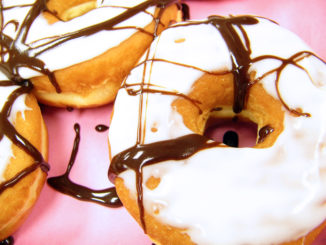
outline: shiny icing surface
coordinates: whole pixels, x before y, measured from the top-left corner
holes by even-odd
[[[166,224],[183,229],[196,244],[273,244],[294,240],[304,235],[324,221],[326,214],[325,198],[326,168],[326,64],[316,56],[311,55],[309,47],[294,34],[267,19],[249,18],[229,18],[231,23],[244,22],[235,28],[243,43],[249,38],[251,53],[251,64],[248,72],[255,71],[255,76],[270,95],[277,99],[282,99],[285,113],[284,130],[273,146],[266,149],[210,147],[199,150],[186,159],[155,161],[156,155],[150,155],[150,159],[156,164],[146,164],[142,171],[142,183],[146,183],[151,176],[161,179],[157,189],[151,190],[142,184],[142,193],[139,201],[138,171],[127,170],[119,174],[127,186],[147,212]],[[195,81],[207,72],[231,72],[234,68],[229,51],[230,44],[224,33],[213,24],[206,21],[194,21],[189,24],[178,24],[167,29],[154,41],[145,62],[134,68],[119,92],[115,104],[109,135],[112,157],[138,144],[138,154],[132,155],[134,160],[148,154],[140,145],[150,145],[155,142],[163,142],[193,133],[183,124],[181,117],[172,106],[172,102],[181,94],[188,95]],[[295,116],[291,108],[301,108],[304,113],[300,116]],[[217,20],[218,25],[222,26],[227,20]],[[158,130],[151,130],[154,126]]]
[[[117,209],[111,209],[89,203],[81,202],[56,192],[46,184],[35,208],[25,224],[14,234],[15,244],[66,244],[69,240],[69,244],[91,244],[122,245],[126,244],[151,245],[152,243],[136,223],[123,208]],[[107,137],[105,133],[99,133],[94,128],[101,123],[108,125],[112,108],[112,104],[103,107],[86,110],[75,110],[70,113],[66,110],[47,107],[43,107],[42,111],[49,131],[50,143],[49,161],[51,165],[49,176],[56,176],[65,172],[70,155],[75,133],[73,129],[75,122],[81,123],[81,143],[74,167],[71,173],[71,179],[80,184],[98,189],[104,188],[109,185],[107,177],[108,161]],[[293,30],[307,41],[321,57],[326,58],[326,48],[322,41],[325,33],[325,26],[320,24],[326,21],[324,11],[326,6],[324,0],[318,0],[313,4],[307,5],[306,1],[294,1],[271,0],[267,9],[265,1],[256,0],[238,1],[221,1],[188,1],[192,18],[204,18],[213,14],[253,14],[261,16],[265,16],[278,21],[282,25]],[[325,243],[325,235],[321,235],[313,245],[321,245]],[[245,140],[240,137],[240,144]]]

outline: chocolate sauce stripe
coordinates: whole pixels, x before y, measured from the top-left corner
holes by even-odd
[[[1,8],[4,10],[9,10],[14,8],[18,8],[31,7],[34,5],[32,4],[23,4],[21,5],[15,5],[4,7]],[[2,7],[2,4],[1,5]]]
[[[259,144],[263,142],[264,142],[264,141],[268,135],[269,135],[274,132],[274,128],[273,128],[269,125],[267,125],[263,127],[259,130],[258,134],[258,138],[257,143]]]
[[[241,24],[245,25],[246,24],[253,24],[251,20],[256,19],[256,16],[248,15],[232,16],[228,17],[217,15],[211,15],[213,16],[209,16],[208,19],[204,20],[190,20],[186,22],[183,22],[177,23],[171,26],[167,27],[167,29],[180,27],[184,27],[194,25],[209,24],[213,24],[218,22],[222,23],[225,22],[229,22],[232,24],[238,25]]]
[[[142,118],[141,116],[138,118],[138,122],[137,139],[136,144],[140,144],[141,142],[142,136],[141,134],[143,130],[142,129]],[[139,108],[139,112],[141,114],[139,115],[143,115],[143,93],[141,92],[139,96],[140,96],[138,108]],[[144,65],[142,80],[140,84],[141,90],[139,91],[142,91],[144,86],[145,80],[145,76],[147,64],[146,62]],[[149,48],[146,53],[146,59],[148,59],[150,50],[150,48]]]
[[[139,102],[139,110],[138,125],[138,129],[136,146],[141,144],[144,143],[145,139],[146,131],[146,126],[143,126],[143,123],[147,123],[146,122],[147,109],[145,112],[146,114],[143,122],[143,91],[145,83],[145,77],[148,63],[144,63],[143,70],[143,74],[141,84],[141,92]],[[144,215],[143,197],[142,176],[142,167],[139,167],[137,173],[135,169],[136,175],[136,190],[138,195],[137,196],[137,203],[139,211],[139,216],[141,225],[144,231],[145,234],[146,232],[146,225]],[[149,55],[151,50],[151,45],[147,50],[146,54],[146,58],[145,60],[149,59]],[[111,169],[111,166],[112,162],[111,162],[110,167]],[[152,69],[152,64],[151,63],[151,67]],[[150,69],[151,72],[153,70],[151,69]],[[150,85],[150,80],[149,83]],[[110,174],[109,177],[110,179]]]
[[[63,35],[59,36],[55,36],[47,37],[41,39],[35,40],[27,45],[36,45],[29,49],[30,53],[35,55],[34,56],[36,57],[43,53],[44,52],[56,46],[54,43],[58,42],[65,37],[69,37],[77,32],[78,34],[78,31],[75,32],[67,33]],[[134,29],[138,31],[153,37],[154,36],[152,32],[147,31],[143,28],[135,26],[126,26],[122,27],[114,27],[109,30],[112,31],[116,31],[121,30]],[[37,42],[39,42],[47,40],[48,38],[49,40],[41,44],[37,44]],[[46,47],[45,49],[43,48]]]
[[[120,6],[112,5],[103,5],[98,8],[108,8],[106,7],[113,8],[119,8],[127,10],[128,9],[133,8],[131,7]],[[153,14],[150,12],[146,10],[143,10],[145,11],[141,11],[149,15],[153,18],[155,18],[154,14]]]
[[[16,175],[12,178],[0,184],[0,194],[3,192],[7,189],[14,186],[15,185],[21,181],[22,179],[30,174],[40,167],[41,164],[36,162],[21,171]]]
[[[121,14],[113,18],[95,25],[73,32],[60,36],[54,40],[50,40],[36,48],[26,46],[26,38],[33,22],[42,11],[48,11],[45,0],[37,0],[32,6],[23,22],[20,26],[18,33],[15,39],[7,38],[2,32],[1,48],[3,51],[5,46],[10,51],[9,60],[5,65],[2,61],[1,70],[4,71],[8,78],[16,80],[20,77],[18,73],[18,67],[25,66],[38,71],[49,77],[50,81],[59,94],[61,90],[57,83],[54,75],[47,69],[45,64],[40,59],[39,61],[36,57],[42,53],[57,46],[62,43],[79,37],[91,35],[99,31],[106,30],[111,30],[116,25],[140,12],[146,12],[147,7],[161,4],[172,3],[172,0],[167,1],[157,0],[146,1],[134,7],[129,8]],[[25,45],[25,49],[22,54],[16,46],[17,43]],[[3,7],[1,10],[1,17],[3,14]],[[140,29],[143,33],[150,33]],[[159,24],[161,21],[154,20]]]
[[[104,132],[108,130],[109,128],[109,126],[102,124],[98,124],[97,126],[96,124],[95,130],[98,132]]]
[[[118,8],[129,9],[133,7],[116,6],[110,5],[106,5],[102,7],[99,8],[111,7],[112,8]],[[155,18],[154,14],[153,14],[150,12],[146,10],[142,11],[142,12],[147,14],[153,18],[154,20]],[[161,22],[159,23],[163,25],[163,23]]]
[[[214,75],[224,75],[229,74],[232,72],[230,71],[211,71],[205,70],[201,68],[194,66],[177,62],[172,61],[164,59],[156,58],[152,58],[154,59],[148,59],[139,63],[134,67],[138,67],[144,64],[144,63],[151,62],[160,62],[169,63],[174,65],[181,66],[187,68],[189,68],[197,70],[207,74]]]
[[[241,32],[245,42],[245,46],[243,47],[246,47],[247,51],[248,54],[249,52],[249,57],[250,59],[250,55],[252,52],[250,42],[248,35],[247,35],[245,30],[243,26],[241,25],[239,26],[238,26]]]
[[[13,245],[14,243],[14,238],[11,236],[2,241],[0,241],[0,245]]]
[[[196,106],[199,111],[200,115],[202,112],[202,111],[200,107],[201,102],[190,97],[180,92],[176,92],[165,90],[153,89],[149,88],[145,88],[136,90],[130,89],[130,87],[135,86],[141,86],[141,84],[128,84],[124,85],[124,88],[130,96],[134,96],[143,94],[144,93],[160,94],[165,95],[169,95],[179,97],[185,99],[189,101],[195,106]],[[145,84],[149,87],[153,86],[150,84],[149,84]]]
[[[32,24],[37,17],[42,11],[43,10],[47,9],[46,5],[46,1],[42,0],[36,0],[32,7],[29,11],[26,17],[22,23],[17,35],[15,39],[15,43],[16,42],[23,44],[26,42],[26,39],[30,28]]]
[[[6,132],[2,133],[5,135],[16,145],[26,152],[29,155],[35,159],[37,163],[43,164],[44,161],[42,156],[40,152],[27,140],[15,130],[14,126],[8,121],[2,121],[1,124],[1,126],[6,128]]]
[[[18,48],[14,46],[16,41],[10,37],[2,33],[1,34],[1,40],[0,46],[2,47],[1,52],[1,57],[2,57],[1,61],[0,70],[11,80],[18,82],[24,80],[20,77],[18,69],[21,67],[27,66],[31,69],[35,70],[48,76],[53,86],[56,88],[57,92],[60,92],[60,89],[57,83],[53,73],[52,73],[47,69],[45,64],[40,60],[34,57],[28,56]],[[8,60],[4,61],[4,54],[3,50],[7,51],[9,55]]]
[[[18,21],[14,20],[11,21],[7,22],[2,29],[3,30],[9,25],[11,24],[14,25],[15,29],[16,32],[17,30],[19,26],[19,25]]]
[[[153,3],[156,3],[160,1],[146,1],[132,8],[127,9],[126,11],[119,15],[113,18],[108,20],[80,30],[73,32],[70,33],[61,37],[43,50],[40,51],[35,53],[36,57],[42,53],[47,50],[55,47],[67,41],[77,38],[85,36],[89,36],[100,31],[105,30],[110,30],[116,25],[143,11],[145,11],[148,7],[153,6]]]
[[[298,62],[305,58],[312,56],[318,59],[325,64],[326,64],[323,60],[313,53],[309,51],[303,51],[295,54],[288,58],[287,59],[271,55],[266,55],[257,57],[253,59],[252,58],[252,63],[254,63],[267,59],[273,59],[278,60],[282,62],[280,66],[269,71],[254,80],[253,83],[257,83],[263,79],[267,76],[272,74],[272,73],[276,72],[276,79],[275,83],[278,97],[281,102],[286,109],[288,111],[294,115],[299,116],[309,117],[312,116],[308,113],[301,112],[296,109],[291,108],[284,100],[279,90],[279,82],[282,72],[286,67],[289,64],[297,67],[305,72],[309,78],[312,83],[314,81],[313,80],[309,72],[306,68],[302,66],[297,63]]]
[[[69,175],[73,166],[74,165],[79,148],[80,140],[80,126],[77,122],[74,126],[74,128],[76,135],[74,140],[73,147],[68,165],[66,171],[63,175],[54,177],[48,178],[47,182],[52,188],[60,192],[80,200],[93,202],[109,207],[114,208],[123,206],[117,195],[116,191],[114,187],[108,188],[101,190],[94,190],[81,185],[75,183],[69,179]]]
[[[35,162],[18,173],[12,178],[0,184],[0,194],[6,189],[13,186],[26,176],[33,172],[39,167],[46,173],[49,169],[49,164],[45,163],[43,157],[39,151],[27,140],[20,134],[17,131],[8,119],[10,115],[13,104],[17,98],[23,94],[27,94],[31,91],[32,87],[30,83],[26,82],[11,93],[3,107],[0,114],[0,139],[2,139],[4,135],[14,144],[24,151],[33,158]],[[0,83],[0,86],[12,86],[17,85],[17,83],[10,81],[5,81]]]
[[[107,21],[73,32],[61,36],[46,38],[47,42],[35,48],[31,47],[26,44],[26,39],[31,26],[36,18],[40,15],[42,11],[48,11],[45,0],[37,0],[34,4],[28,5],[11,6],[4,8],[0,0],[1,37],[0,41],[1,53],[1,63],[0,70],[12,81],[3,81],[0,86],[22,85],[21,87],[13,92],[9,97],[1,112],[0,129],[1,136],[6,135],[12,142],[34,158],[35,162],[17,174],[16,176],[0,185],[0,193],[10,187],[15,185],[22,179],[34,171],[39,167],[44,171],[48,171],[49,167],[44,161],[40,152],[29,142],[21,135],[15,129],[8,120],[12,105],[19,95],[30,92],[31,88],[31,83],[26,86],[26,82],[20,77],[18,69],[21,67],[27,67],[47,75],[58,93],[61,91],[52,72],[48,70],[44,62],[36,58],[40,54],[65,42],[76,38],[91,35],[99,31],[106,30],[114,30],[116,25],[140,12],[144,12],[150,14],[146,10],[149,6],[170,4],[175,1],[169,0],[156,0],[146,1],[132,8],[127,8],[125,12]],[[87,198],[95,201],[100,202],[101,197],[106,197],[113,201],[112,205],[121,205],[114,188],[110,188],[99,191],[94,191],[74,183],[69,180],[68,175],[75,160],[78,147],[72,153],[70,161],[67,168],[67,172],[63,175],[64,182],[70,181],[70,191],[79,191],[84,194],[76,194],[78,198]],[[31,7],[22,23],[19,23],[15,20],[11,20],[4,24],[3,11],[17,7]],[[16,37],[12,38],[4,34],[2,30],[10,24],[14,24],[17,32]],[[162,23],[159,18],[163,12],[162,7],[159,11],[159,17],[156,18],[151,14],[156,24],[154,34],[155,37],[158,26]],[[153,35],[142,28],[132,27],[123,28],[134,28],[142,32]],[[76,136],[75,145],[79,143],[79,137]],[[87,194],[92,191],[91,197]],[[64,189],[68,185],[63,185]],[[122,29],[122,27],[117,28]]]
[[[136,174],[136,179],[137,201],[140,214],[140,219],[143,230],[146,234],[146,224],[144,218],[143,191],[143,167],[155,164],[159,162],[170,160],[183,160],[206,148],[216,147],[221,144],[212,141],[204,136],[195,134],[191,134],[171,140],[162,141],[143,145],[136,145],[118,154],[112,159],[109,171],[109,178],[112,183],[114,183],[115,178],[121,173],[131,168]],[[137,154],[141,151],[143,154],[139,155]]]
[[[69,179],[68,175],[64,174],[65,175],[54,177],[48,178],[48,184],[55,190],[72,197],[82,201],[92,202],[108,207],[113,208],[117,208],[123,206],[117,195],[116,191],[114,187],[108,188],[101,190],[94,190],[84,186],[75,183]]]
[[[8,80],[1,80],[0,83],[0,87],[7,87],[14,86],[18,86],[20,85],[15,82]]]
[[[12,107],[13,104],[16,99],[23,94],[27,94],[31,91],[32,87],[30,83],[26,83],[25,86],[22,86],[12,92],[8,98],[1,111],[0,117],[1,123],[1,127],[0,136],[5,135],[16,145],[18,146],[37,161],[37,162],[42,163],[44,162],[43,158],[39,151],[27,140],[21,135],[17,132],[13,125],[9,122],[8,118],[10,115]]]
[[[138,157],[135,164],[137,168],[131,167],[132,163],[130,162],[133,160],[126,161],[126,155],[122,161],[130,168],[136,172],[136,179],[137,201],[140,215],[140,221],[144,231],[146,234],[146,225],[144,215],[143,195],[142,178],[142,170],[146,163],[142,162]],[[149,58],[150,47],[147,52],[146,58],[144,64],[143,70],[143,74],[140,91],[139,109],[140,115],[138,121],[138,131],[137,142],[134,148],[138,154],[139,150],[138,147],[142,146],[141,142],[144,142],[144,138],[142,136],[144,137],[146,133],[145,128],[142,128],[142,120],[144,111],[143,108],[143,93],[147,91],[144,89],[145,83],[145,77],[147,66],[147,61]],[[232,72],[235,76],[235,80],[238,82],[235,82],[235,104],[240,101],[238,99],[242,94],[246,94],[248,85],[247,87],[246,85],[244,91],[239,91],[243,93],[239,93],[236,89],[241,84],[241,80],[246,74],[242,75],[248,70],[249,64],[243,64],[250,60],[250,54],[246,53],[240,62],[233,60],[233,70]],[[230,23],[226,28],[222,28],[225,32],[229,32],[230,34],[222,36],[228,40],[233,40],[232,35],[238,34],[234,30]],[[219,30],[220,27],[217,24],[215,20],[216,18],[220,18],[222,23],[218,24],[225,24],[224,22],[229,22],[229,20],[225,21],[226,19],[221,17],[209,17],[211,18],[206,22],[212,24]],[[242,42],[239,37],[233,45],[233,50],[229,50],[232,57],[233,53],[234,52],[240,56],[242,53],[238,51],[236,46],[240,43],[242,46]],[[182,146],[184,148],[181,149],[174,145],[174,150],[177,149],[182,152],[188,148],[185,144],[177,144]],[[242,18],[238,21],[243,22],[257,22],[252,20],[252,18],[244,17],[245,19]],[[116,166],[119,162],[119,160],[115,160],[116,155],[111,162],[109,173],[111,170],[111,166]],[[240,78],[235,72],[236,69],[242,69],[242,73]],[[162,161],[157,153],[156,155],[152,156],[155,161]],[[162,148],[162,142],[160,142],[160,147],[158,147],[159,151],[164,152],[169,150]],[[132,155],[131,150],[127,151],[128,157]],[[199,136],[202,140],[204,138],[207,142],[207,139],[203,136]],[[149,153],[145,149],[140,152]],[[244,83],[248,84],[247,79],[244,79]],[[235,18],[235,22],[237,22],[238,18]],[[240,58],[238,57],[234,57],[234,59]],[[154,62],[151,62],[151,66],[152,66]],[[239,107],[243,106],[243,102]],[[170,141],[175,143],[175,140]],[[181,154],[178,152],[174,154]],[[150,84],[151,80],[147,83]],[[241,66],[238,66],[239,62]],[[146,121],[146,116],[144,120]],[[121,171],[125,171],[125,169]],[[112,177],[112,171],[111,174]]]

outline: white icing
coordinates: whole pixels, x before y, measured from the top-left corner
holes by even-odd
[[[137,31],[135,28],[125,29],[101,31],[92,35],[73,39],[62,44],[41,54],[36,57],[42,60],[50,71],[61,69],[93,58],[103,53],[107,50],[118,45]],[[20,49],[25,50],[29,47],[36,48],[50,40],[54,40],[55,36],[78,31],[89,26],[94,25],[115,17],[126,11],[126,7],[133,7],[145,1],[137,0],[111,1],[99,1],[98,8],[92,10],[81,16],[75,18],[69,21],[63,22],[60,21],[50,25],[42,15],[38,16],[29,30],[26,42],[28,46],[21,45]],[[116,27],[135,27],[143,28],[149,24],[154,18],[150,15],[154,13],[155,7],[149,7],[145,12],[141,12],[123,22],[119,23]],[[4,24],[12,20],[17,20],[21,23],[31,7],[20,8],[19,7],[10,9],[4,11]],[[20,74],[23,78],[28,78],[39,75],[39,73],[30,69],[23,68],[19,70]],[[5,27],[3,32],[15,39],[17,32],[12,24]],[[23,0],[16,3],[11,0],[4,0],[2,6],[14,6],[14,4],[21,5],[26,3],[35,2],[30,0]],[[27,51],[33,55],[33,52],[38,52],[38,49],[34,50]],[[117,5],[124,8],[116,7]]]
[[[13,154],[12,151],[12,143],[4,134],[4,136],[0,141],[0,183],[5,180],[3,174],[9,163],[11,158],[15,156]],[[12,107],[11,112],[9,117],[9,121],[13,124],[16,118],[17,114],[17,113],[21,112],[24,119],[24,111],[27,110],[31,110],[26,106],[25,101],[26,95],[20,95],[15,101]],[[3,107],[11,93],[12,93],[19,87],[17,86],[0,86],[0,107],[2,111]]]
[[[295,108],[299,107],[311,114],[311,118],[293,117],[285,108],[284,130],[272,147],[265,149],[243,148],[212,148],[200,151],[184,161],[169,161],[145,167],[143,171],[143,184],[151,176],[160,178],[161,182],[155,190],[150,190],[144,185],[144,205],[146,210],[162,222],[175,227],[183,228],[196,244],[274,244],[296,239],[310,231],[321,223],[326,218],[326,173],[326,65],[312,56],[299,62],[309,73],[310,77],[300,69],[289,64],[282,73],[279,86],[280,92],[288,105]],[[221,71],[230,70],[230,58],[224,41],[215,27],[203,24],[184,27],[175,27],[165,30],[152,45],[149,58],[164,59],[179,63],[193,65],[207,71]],[[143,93],[142,130],[142,144],[166,140],[191,133],[171,104],[176,97],[154,93]],[[259,19],[259,25],[243,26],[250,39],[252,51],[251,59],[261,55],[273,55],[284,58],[288,58],[300,51],[311,50],[298,37],[279,26],[265,19]],[[136,144],[138,130],[139,106],[140,96],[129,96],[123,88],[118,93],[109,133],[112,156]],[[194,69],[158,61],[147,62],[145,84],[151,84],[150,88],[159,89],[187,94],[191,89],[194,82],[205,73]],[[281,62],[269,59],[254,64],[250,69],[256,71],[257,77],[279,66]],[[275,73],[264,78],[261,82],[268,93],[277,98],[275,83]],[[134,171],[129,170],[120,174],[132,194],[136,195]],[[140,65],[132,71],[126,82],[130,84],[141,83],[144,65]],[[150,131],[154,124],[157,132]],[[185,42],[174,42],[183,38]],[[158,215],[154,213],[155,209],[160,211]]]

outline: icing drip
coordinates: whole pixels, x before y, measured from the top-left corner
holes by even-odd
[[[112,208],[121,207],[122,205],[117,195],[115,188],[113,187],[101,190],[94,190],[75,183],[69,179],[69,175],[72,168],[75,162],[78,151],[80,139],[80,128],[79,124],[75,124],[74,127],[76,134],[70,159],[66,171],[63,175],[55,177],[48,178],[47,182],[51,187],[60,192],[68,195],[77,199],[84,201],[88,201],[103,205]]]
[[[32,86],[30,82],[26,81],[22,83],[18,83],[9,81],[1,81],[0,86],[9,86],[20,85],[8,98],[1,111],[0,116],[0,141],[5,136],[11,140],[11,142],[19,147],[32,157],[35,161],[33,164],[20,172],[17,175],[10,179],[1,183],[0,186],[0,194],[8,188],[13,186],[17,183],[23,178],[34,171],[39,167],[45,172],[49,171],[49,166],[44,160],[40,152],[29,142],[21,135],[17,132],[13,125],[10,122],[8,118],[10,114],[13,104],[18,97],[24,94],[30,93]]]

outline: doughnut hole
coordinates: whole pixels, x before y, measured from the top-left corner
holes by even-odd
[[[270,147],[277,139],[278,135],[282,132],[283,128],[284,112],[281,103],[268,94],[260,84],[256,84],[251,87],[247,102],[246,109],[239,114],[235,115],[232,111],[233,99],[233,76],[230,74],[216,76],[216,75],[206,74],[199,79],[194,84],[191,91],[187,96],[192,99],[185,99],[180,97],[173,101],[172,105],[177,112],[182,116],[184,124],[193,132],[198,134],[207,135],[209,128],[214,127],[219,123],[228,124],[233,122],[235,116],[239,119],[234,123],[250,124],[250,127],[255,127],[253,134],[257,136],[254,142],[255,148]],[[172,244],[194,245],[188,235],[184,232],[187,228],[182,229],[163,224],[155,217],[165,208],[157,204],[153,204],[153,215],[145,212],[144,217],[146,225],[147,233],[155,244],[171,244],[171,241],[176,241]],[[129,189],[125,188],[123,179],[118,177],[115,183],[119,196],[126,208],[139,224],[140,222],[139,209],[137,205],[137,201],[130,194]],[[281,244],[283,245],[294,245],[311,244],[315,238],[326,225],[326,221],[307,236],[301,238],[295,241]],[[267,126],[274,129],[273,133],[268,134],[264,141],[258,143],[259,132]],[[160,180],[152,176],[145,183],[147,188],[154,189],[160,184]],[[199,101],[201,104],[195,104],[194,101]]]
[[[213,140],[217,142],[222,142],[226,145],[234,147],[252,147],[256,145],[257,135],[258,130],[256,124],[250,121],[237,117],[232,118],[230,119],[226,119],[210,116],[206,123],[205,128],[204,135]]]
[[[274,98],[266,92],[262,85],[258,83],[254,84],[250,89],[246,99],[246,105],[240,114],[235,114],[232,109],[234,98],[234,88],[233,76],[231,73],[220,75],[210,74],[206,73],[195,82],[190,93],[187,96],[191,99],[177,98],[172,105],[178,113],[182,116],[184,124],[192,131],[197,134],[205,135],[210,137],[211,132],[222,126],[231,128],[235,126],[244,131],[249,130],[249,134],[253,139],[246,143],[241,145],[241,147],[248,146],[259,148],[264,148],[272,146],[280,134],[283,130],[284,113],[283,106],[280,101]],[[222,141],[219,139],[213,137],[213,140]],[[234,123],[234,118],[238,119]],[[200,103],[195,103],[196,100]]]
[[[270,95],[266,92],[261,84],[257,83],[253,85],[250,89],[247,97],[245,109],[241,113],[237,114],[233,113],[232,109],[233,103],[233,74],[218,75],[205,74],[195,82],[190,93],[188,95],[190,99],[179,98],[174,101],[172,105],[175,109],[183,118],[184,124],[193,132],[199,134],[209,136],[208,130],[211,126],[211,122],[213,119],[213,129],[216,128],[216,122],[224,121],[229,127],[234,117],[240,118],[241,123],[250,123],[256,127],[256,139],[253,148],[264,148],[271,147],[275,142],[283,130],[284,112],[285,110],[281,102]],[[302,237],[295,241],[282,243],[282,245],[293,245],[312,244],[318,235],[326,226],[326,220],[307,235]],[[268,132],[263,140],[259,140],[260,136],[264,134]],[[187,241],[182,244],[194,244]],[[199,101],[200,103],[196,105],[193,101]]]

